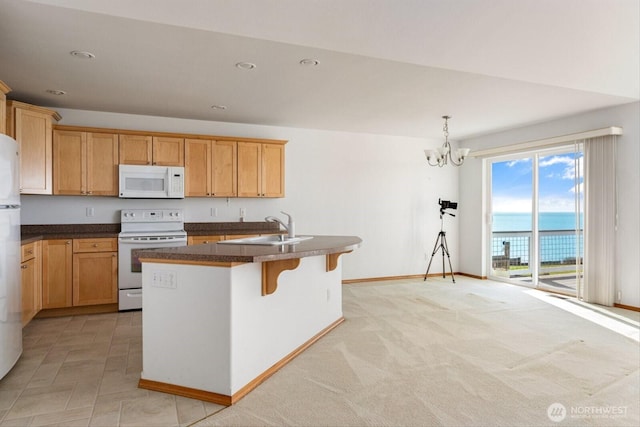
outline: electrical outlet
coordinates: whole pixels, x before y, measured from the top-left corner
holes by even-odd
[[[95,212],[93,207],[87,207],[86,210],[86,216],[89,217],[93,217]]]
[[[218,215],[218,209],[216,208],[211,208],[211,209],[210,213],[212,217],[217,217]]]
[[[246,216],[246,208],[240,208],[240,216],[241,218],[245,218]]]

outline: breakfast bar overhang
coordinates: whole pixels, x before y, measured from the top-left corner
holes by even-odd
[[[268,246],[252,245],[210,244],[142,251],[139,256],[142,263],[143,299],[143,367],[139,387],[227,405],[233,404],[320,338],[344,321],[342,310],[342,270],[340,256],[361,246],[361,239],[354,236],[314,236],[298,243]]]

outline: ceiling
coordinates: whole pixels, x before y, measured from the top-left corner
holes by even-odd
[[[52,107],[231,122],[431,138],[442,138],[442,115],[450,115],[450,138],[455,140],[640,100],[640,10],[638,0],[153,0],[0,0],[0,78],[12,89],[9,98]],[[95,59],[81,59],[70,54],[73,50],[93,52]],[[251,62],[257,66],[250,70],[235,67],[238,62]],[[318,65],[300,65],[302,59],[317,59]],[[52,95],[46,90],[63,90],[66,95]],[[211,105],[223,105],[227,109],[213,109]]]

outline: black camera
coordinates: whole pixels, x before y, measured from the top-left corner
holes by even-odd
[[[440,204],[441,210],[448,209],[457,209],[457,207],[458,203],[439,199],[438,203]]]

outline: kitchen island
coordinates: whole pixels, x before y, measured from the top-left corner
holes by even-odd
[[[269,246],[219,243],[144,251],[139,254],[142,265],[143,297],[143,368],[139,387],[199,399],[225,405],[233,404],[320,338],[344,321],[342,310],[342,271],[340,256],[359,247],[362,239],[352,236],[315,236],[297,243]]]

